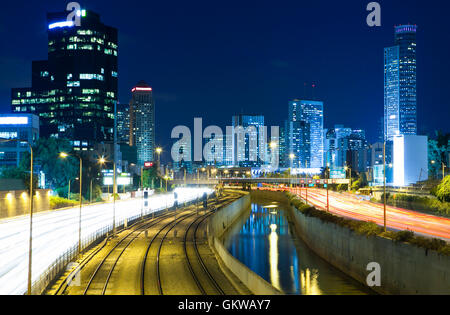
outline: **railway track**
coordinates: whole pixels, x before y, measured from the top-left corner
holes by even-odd
[[[155,233],[149,242],[143,255],[140,274],[140,279],[136,278],[140,283],[140,294],[144,295],[154,292],[164,296],[163,283],[160,270],[161,252],[165,241],[169,233],[183,222],[193,217],[193,221],[187,223],[183,240],[184,256],[192,277],[201,293],[202,294],[225,294],[222,289],[208,269],[199,252],[197,235],[200,227],[212,213],[214,208],[220,207],[232,200],[237,198],[238,194],[232,193],[219,200],[211,200],[209,206],[204,215],[198,216],[198,206],[192,205],[183,210],[177,218],[172,211],[161,215],[149,221],[135,223],[131,231],[117,241],[115,245],[105,253],[101,260],[95,268],[82,292],[85,295],[105,295],[117,264],[124,256],[126,250],[146,231],[153,230]],[[108,245],[106,241],[94,251],[73,271],[65,278],[56,290],[55,295],[65,294],[74,275],[79,272],[98,254]],[[152,282],[150,278],[154,273],[148,269],[150,252],[156,252],[156,261],[152,261],[152,266],[156,271],[156,278]],[[149,289],[156,284],[157,291]],[[187,244],[191,244],[188,250]]]
[[[151,226],[163,220],[171,217],[172,215],[168,213],[157,216],[149,222],[143,221],[137,222],[129,227],[130,232],[120,239],[114,247],[109,251],[96,270],[97,274],[99,269],[104,264],[106,260],[112,253],[115,250],[128,238],[141,229],[150,225]],[[87,258],[83,260],[79,266],[66,276],[57,288],[54,293],[54,295],[62,295],[66,293],[67,289],[70,285],[72,280],[76,274],[80,272],[97,254],[106,247],[108,239],[105,239],[102,245],[91,253]],[[92,283],[94,277],[91,277],[89,287]],[[141,233],[145,231],[144,229]]]
[[[202,294],[204,295],[208,294],[201,283],[200,276],[193,271],[193,260],[189,258],[187,247],[187,240],[189,232],[194,224],[195,228],[193,236],[193,245],[197,261],[213,286],[216,291],[221,295],[225,294],[206,266],[206,265],[201,257],[197,244],[197,232],[199,227],[208,217],[214,213],[211,208],[216,208],[221,206],[236,198],[237,194],[232,194],[219,201],[214,201],[210,204],[210,210],[202,216],[197,218],[191,222],[186,230],[183,242],[183,249],[189,270],[194,281]],[[160,260],[162,246],[169,232],[178,224],[185,220],[180,220],[173,225],[164,235],[161,239],[156,257],[156,275],[158,291],[159,295],[164,295],[164,292],[161,279],[160,264],[161,258]],[[143,276],[141,281],[142,285],[142,294],[145,295],[145,276]],[[143,271],[146,267],[145,263],[143,265]],[[149,248],[152,247],[150,243]],[[146,255],[148,255],[148,249]]]

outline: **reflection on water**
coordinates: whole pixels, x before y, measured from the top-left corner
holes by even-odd
[[[331,294],[365,294],[370,292],[351,279],[331,266],[316,255],[300,240],[291,233],[285,211],[279,203],[269,202],[259,204],[253,203],[249,214],[241,218],[224,237],[224,243],[229,252],[252,270],[277,288],[288,294],[314,295]]]

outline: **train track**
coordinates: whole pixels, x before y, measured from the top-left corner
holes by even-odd
[[[210,211],[201,217],[197,218],[190,224],[186,230],[183,243],[183,248],[189,270],[198,288],[203,295],[207,294],[203,286],[200,282],[199,277],[194,271],[192,262],[187,253],[187,238],[189,231],[197,221],[197,224],[194,231],[193,240],[195,255],[203,271],[207,276],[214,287],[219,294],[223,295],[225,294],[206,266],[206,265],[201,257],[197,244],[197,239],[196,235],[199,227],[208,217],[214,213],[211,209]],[[161,239],[156,257],[156,276],[159,295],[164,295],[161,278],[160,265],[161,248],[162,248],[164,241],[171,230],[183,220],[180,220],[173,225],[164,235]],[[219,207],[225,204],[229,201],[236,198],[235,193],[217,202],[217,201],[212,202],[211,207]],[[143,274],[141,282],[142,284],[142,294],[145,295],[145,261],[143,267]],[[151,243],[146,254],[147,255],[151,246]]]
[[[67,289],[70,285],[75,275],[79,273],[101,250],[105,248],[107,244],[108,238],[105,238],[102,245],[96,249],[83,260],[78,267],[68,274],[58,286],[55,291],[53,295],[61,295],[65,293]],[[130,232],[126,234],[123,238],[121,238],[116,246],[121,243],[138,229],[144,226],[149,224],[149,222],[139,221],[128,227],[126,230],[130,230]],[[155,217],[152,221],[160,219],[169,217],[169,214],[163,214]],[[115,246],[112,250],[116,248]]]
[[[185,209],[179,217],[167,223],[163,221],[174,217],[174,213],[170,212],[156,217],[150,221],[138,222],[131,226],[133,229],[119,240],[105,255],[95,269],[83,291],[83,295],[94,294],[98,294],[105,295],[114,270],[125,252],[141,234],[163,222],[163,226],[156,231],[146,248],[141,269],[140,282],[140,290],[142,295],[146,295],[146,279],[148,273],[147,266],[151,249],[160,235],[160,240],[156,255],[156,284],[160,295],[164,294],[161,278],[160,265],[161,250],[168,234],[178,225],[188,219],[199,214],[194,205]],[[210,284],[218,294],[225,294],[208,269],[200,254],[197,244],[197,233],[201,225],[209,216],[213,214],[212,208],[217,208],[236,198],[238,194],[232,193],[219,200],[210,201],[208,213],[205,209],[205,214],[194,219],[188,226],[185,232],[183,244],[185,257],[191,274],[199,289],[202,294],[207,294],[199,278],[199,273],[195,273],[193,267],[194,263],[198,264],[195,269],[204,271],[201,273],[206,275]],[[108,241],[106,241],[94,251],[74,270],[65,278],[56,290],[55,295],[64,294],[67,290],[74,275],[81,271],[100,251],[106,247]],[[187,246],[190,231],[193,246],[192,249],[195,254],[195,259],[189,257]]]
[[[191,223],[186,231],[184,238],[184,242],[183,246],[186,259],[191,274],[197,286],[203,295],[206,295],[207,293],[204,287],[201,283],[200,279],[197,275],[194,270],[192,261],[189,257],[187,247],[187,240],[189,232],[195,224],[195,228],[193,232],[193,247],[195,254],[197,260],[210,282],[218,293],[221,295],[226,295],[222,289],[206,266],[200,254],[197,243],[197,232],[200,225],[213,213],[211,213],[197,219]]]
[[[103,286],[101,294],[105,295],[112,274],[118,262],[127,248],[144,232],[154,226],[165,220],[173,217],[173,213],[168,213],[170,214],[165,215],[154,221],[149,222],[144,226],[137,229],[119,241],[108,253],[102,260],[95,270],[88,283],[85,289],[83,294],[87,295],[90,288],[102,268],[107,260],[116,249],[118,249],[119,254],[112,259],[112,265],[108,272],[106,279]],[[172,223],[172,221],[164,225],[163,229]],[[124,241],[129,238],[130,238],[128,242],[124,243]],[[118,245],[125,244],[122,248]],[[187,216],[191,215],[185,215],[180,218]]]

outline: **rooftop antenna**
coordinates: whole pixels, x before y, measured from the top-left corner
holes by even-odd
[[[315,100],[315,91],[316,85],[313,81],[312,86],[312,100]]]

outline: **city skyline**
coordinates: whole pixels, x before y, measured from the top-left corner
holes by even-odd
[[[270,74],[275,74],[274,78],[264,77],[262,89],[263,93],[254,93],[252,102],[247,102],[249,92],[241,92],[241,97],[231,97],[235,100],[228,107],[222,104],[238,89],[242,90],[243,85],[237,71],[234,71],[236,84],[229,85],[228,89],[229,93],[224,94],[223,100],[216,100],[205,103],[205,96],[210,95],[211,91],[203,79],[199,80],[195,74],[193,82],[202,82],[205,88],[195,91],[195,96],[191,94],[192,98],[188,100],[188,105],[192,110],[192,117],[199,116],[203,109],[214,106],[214,114],[211,110],[204,119],[212,124],[225,126],[229,117],[238,113],[256,113],[267,117],[267,124],[282,126],[285,118],[284,103],[295,98],[319,99],[325,102],[324,114],[325,122],[324,127],[331,127],[337,124],[344,124],[353,128],[363,128],[367,131],[367,135],[370,142],[375,142],[376,137],[377,121],[366,118],[375,114],[377,118],[383,116],[382,52],[383,48],[392,44],[392,33],[395,25],[408,21],[420,24],[418,35],[418,40],[421,44],[418,53],[419,66],[418,101],[419,133],[430,132],[436,129],[441,129],[445,132],[446,123],[441,121],[447,115],[432,115],[434,120],[426,119],[423,114],[427,114],[424,104],[424,95],[430,95],[429,91],[423,88],[424,81],[430,76],[421,74],[424,70],[424,66],[430,59],[421,57],[430,46],[425,44],[430,41],[428,37],[437,36],[428,31],[430,28],[412,13],[417,10],[422,9],[416,2],[401,12],[398,5],[389,5],[383,4],[383,27],[373,29],[366,26],[342,35],[343,42],[364,31],[367,41],[363,43],[372,50],[375,46],[376,52],[371,54],[376,58],[369,58],[366,66],[370,69],[376,68],[376,72],[368,71],[374,87],[366,90],[369,96],[360,97],[359,101],[353,101],[357,105],[347,104],[350,100],[355,100],[355,96],[347,90],[337,92],[337,88],[332,88],[328,76],[308,75],[312,70],[322,74],[328,63],[323,58],[324,51],[319,51],[315,53],[299,51],[298,57],[290,56],[290,62],[277,58],[284,54],[273,54],[278,60],[260,58],[265,56],[255,54],[253,59],[258,60],[258,65],[263,59],[267,61],[272,60]],[[125,53],[120,52],[119,63],[120,76],[119,81],[119,103],[126,103],[129,98],[129,88],[140,79],[144,79],[155,88],[156,117],[157,127],[161,126],[156,142],[164,147],[167,153],[171,145],[170,130],[178,124],[185,124],[193,119],[184,113],[179,113],[186,108],[186,88],[176,88],[177,83],[163,86],[168,79],[154,75],[152,69],[145,71],[149,65],[143,64],[143,69],[136,70],[134,66],[130,72],[127,66],[130,62],[127,52],[129,45],[123,31],[124,27],[120,21],[116,20],[111,21],[111,17],[108,7],[85,2],[81,4],[101,14],[104,22],[119,29],[119,43]],[[45,11],[41,8],[33,13],[33,20],[45,18],[45,13],[55,11],[57,7],[60,11],[60,5],[50,4]],[[318,68],[289,66],[300,62],[303,56],[311,58],[311,54],[318,57],[312,59],[314,66],[319,66]],[[336,62],[332,68],[342,67],[349,60],[342,53],[336,54]],[[336,75],[349,75],[330,70],[329,76],[334,78],[333,84],[341,87],[341,80],[337,80]],[[7,112],[4,93],[0,90],[0,112]],[[292,70],[296,70],[301,73],[302,79],[286,80]],[[359,7],[349,6],[350,13],[356,10],[361,13],[361,18],[365,14],[363,6]],[[428,108],[435,106],[445,113],[448,108],[434,101]],[[277,48],[275,52],[285,44],[285,40],[270,38],[273,43],[277,42],[282,46],[273,48]],[[238,50],[242,53],[252,51],[242,42],[242,47]],[[40,41],[36,45],[37,50],[47,48]],[[344,93],[346,96],[336,103],[336,95]],[[28,79],[28,75],[20,75],[19,81],[23,82]],[[320,34],[329,39],[331,34],[322,30]],[[316,37],[309,38],[311,44],[318,45]],[[165,123],[168,117],[173,117],[173,125]],[[315,13],[315,4],[305,8]],[[292,30],[290,34],[297,32],[299,36],[304,30],[300,28],[296,31]],[[342,50],[344,43],[333,43]],[[259,80],[254,80],[255,82],[249,84],[251,90]],[[264,104],[257,106],[261,98],[265,98]],[[317,86],[314,93],[310,87],[313,83]],[[382,95],[374,102],[372,95]],[[137,75],[130,79],[131,73],[138,71]],[[309,31],[314,35],[316,31],[310,26]],[[192,82],[184,81],[185,86],[191,86]],[[153,58],[147,58],[150,64],[154,64]],[[217,63],[217,71],[224,68],[218,68],[224,64]],[[214,76],[219,84],[223,79]],[[35,55],[29,60],[38,59],[40,56]],[[275,12],[279,14],[286,13],[284,8],[279,12]],[[437,80],[436,85],[445,83],[441,80]],[[280,88],[281,82],[286,83],[286,87]],[[367,117],[361,116],[362,112],[368,112]],[[225,36],[226,32],[221,29],[220,35]],[[230,60],[240,59],[238,54]],[[199,72],[204,74],[205,69],[201,67]],[[436,120],[436,127],[429,125]],[[156,60],[166,60],[154,52],[159,56]],[[433,99],[439,99],[439,95],[433,95]],[[263,4],[260,14],[265,13]],[[248,25],[244,23],[243,29],[248,29]],[[207,60],[206,64],[211,65],[211,60]],[[129,80],[133,80],[132,84],[128,86]],[[444,51],[449,48],[444,44]],[[318,64],[318,61],[323,61],[323,65]],[[29,37],[32,42],[37,39]],[[256,71],[250,73],[257,73],[259,69],[255,68]],[[340,107],[347,110],[336,110]],[[269,81],[276,85],[268,85]],[[367,103],[373,104],[367,108]],[[359,104],[366,104],[366,106],[358,106]],[[415,16],[414,20],[408,16]],[[177,56],[184,56],[178,52]],[[280,80],[273,80],[280,76]],[[349,85],[356,84],[350,81]],[[227,78],[229,73],[225,70]],[[37,16],[42,11],[41,17]],[[217,91],[222,91],[223,86]],[[397,17],[393,17],[395,11]],[[169,91],[173,95],[167,95]],[[444,69],[441,70],[443,77]],[[264,65],[261,69],[266,69]],[[281,90],[285,91],[282,95]],[[46,29],[42,27],[41,31]],[[360,107],[364,107],[364,111]]]

